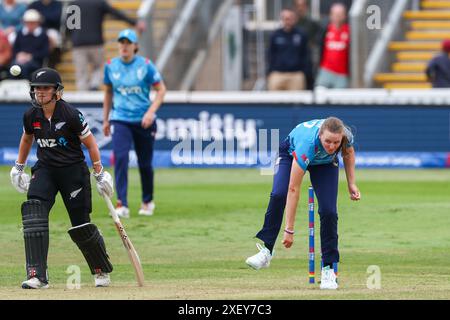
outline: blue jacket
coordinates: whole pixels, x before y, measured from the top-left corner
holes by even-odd
[[[38,11],[44,18],[42,26],[47,29],[55,29],[59,31],[61,25],[62,5],[61,1],[51,1],[50,3],[46,4],[40,1],[34,1],[29,5],[28,9],[34,9]]]
[[[36,29],[34,33],[27,32],[25,27],[18,32],[14,44],[13,49],[13,53],[14,57],[18,54],[16,53],[23,51],[32,54],[34,61],[41,65],[45,58],[49,56],[49,42],[46,30],[40,27],[40,30]]]
[[[3,3],[1,4],[0,5],[0,26],[3,30],[11,26],[15,27],[17,32],[22,26],[22,18],[27,8],[25,4],[21,3],[16,3],[12,11],[6,11]]]
[[[276,30],[271,36],[270,41],[270,45],[268,55],[268,73],[273,71],[286,72],[295,72],[300,71],[307,73],[311,67],[308,45],[308,39],[305,33],[296,27],[288,33],[281,29]]]
[[[426,73],[429,79],[432,83],[433,88],[450,88],[450,59],[447,53],[442,53],[431,60],[428,65],[426,69]]]

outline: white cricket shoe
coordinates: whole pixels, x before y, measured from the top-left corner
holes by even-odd
[[[155,206],[154,201],[152,201],[148,203],[143,203],[138,213],[140,215],[148,216],[152,216],[154,212]]]
[[[97,287],[107,287],[109,286],[111,282],[110,277],[108,273],[99,273],[94,275],[95,285]]]
[[[22,288],[25,289],[45,289],[49,288],[49,287],[48,283],[43,282],[38,279],[37,277],[34,277],[22,282]]]
[[[339,287],[336,280],[336,276],[333,269],[332,270],[329,266],[325,266],[327,267],[322,268],[321,281],[320,285],[320,289],[329,290],[335,290]]]
[[[246,259],[246,264],[253,268],[253,269],[258,270],[262,268],[267,268],[270,266],[270,262],[272,258],[272,256],[269,249],[266,248],[258,243],[256,245],[257,249],[258,247],[259,252],[256,254]]]
[[[116,213],[119,217],[120,218],[129,218],[130,216],[130,211],[128,207],[123,206],[120,206],[116,207]]]

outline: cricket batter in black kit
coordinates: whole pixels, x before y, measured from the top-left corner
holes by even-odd
[[[56,195],[60,192],[71,221],[72,228],[68,230],[69,235],[81,251],[85,258],[95,279],[95,285],[101,287],[110,285],[109,274],[113,269],[106,251],[105,243],[96,225],[90,222],[90,215],[92,207],[90,177],[90,172],[81,148],[81,142],[86,146],[93,165],[93,172],[100,195],[113,196],[113,182],[110,174],[103,170],[98,147],[86,121],[81,113],[62,99],[63,86],[59,72],[49,68],[42,68],[32,74],[30,86],[30,94],[32,102],[32,108],[25,112],[23,119],[24,131],[20,142],[18,158],[10,173],[12,185],[21,193],[27,193],[27,199],[21,207],[25,248],[27,280],[22,283],[23,289],[39,289],[48,288],[47,259],[49,243],[49,212],[54,204]],[[37,162],[31,169],[31,180],[24,170],[27,158],[34,140],[37,144]]]

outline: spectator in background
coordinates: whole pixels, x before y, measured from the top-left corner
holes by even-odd
[[[321,59],[319,72],[317,77],[315,87],[337,88],[347,88],[349,85],[349,72],[350,44],[350,30],[349,26],[346,22],[347,15],[345,6],[341,3],[334,3],[330,10],[330,21],[322,37]]]
[[[104,62],[103,37],[102,25],[104,20],[105,15],[109,13],[118,19],[125,21],[132,25],[136,25],[137,29],[141,32],[144,28],[144,23],[128,17],[120,11],[113,8],[105,0],[75,0],[72,4],[80,7],[82,16],[80,29],[70,30],[73,49],[73,58],[76,69],[76,85],[78,90],[98,90],[102,83],[102,75],[103,71],[102,67]],[[93,73],[89,75],[89,65]]]
[[[41,26],[41,17],[38,11],[32,9],[28,9],[23,16],[24,27],[18,32],[14,43],[13,50],[14,62],[12,63],[20,66],[22,70],[21,77],[25,79],[30,79],[31,74],[36,70],[42,67],[44,60],[48,57],[49,51],[49,40],[44,30]]]
[[[320,0],[320,15],[322,16],[326,16],[329,14],[331,7],[338,1],[334,0]],[[347,8],[351,8],[352,4],[353,4],[353,0],[339,0],[338,2],[342,4]]]
[[[14,0],[3,0],[0,5],[0,27],[6,34],[8,37],[12,33],[19,31],[22,27],[22,19],[24,14],[26,10],[26,5],[22,3],[18,3]]]
[[[442,43],[442,53],[441,53],[434,57],[430,61],[425,71],[428,79],[432,84],[433,88],[450,88],[450,40],[444,40]]]
[[[278,29],[271,35],[270,44],[268,55],[268,90],[302,90],[306,89],[305,74],[309,68],[308,39],[304,32],[295,26],[297,17],[294,11],[290,9],[283,9],[281,13],[282,28]]]
[[[0,81],[9,78],[9,68],[12,57],[12,49],[11,45],[8,40],[8,38],[5,32],[3,32],[0,28]]]
[[[42,26],[46,31],[47,35],[49,38],[49,49],[50,53],[49,57],[48,66],[53,69],[60,60],[62,40],[60,31],[61,27],[62,5],[61,1],[49,0],[39,0],[31,3],[28,8],[37,10],[43,18]]]
[[[307,89],[312,90],[314,85],[314,75],[316,74],[320,60],[319,54],[320,48],[320,36],[323,32],[320,23],[310,17],[309,4],[309,0],[294,0],[294,6],[296,13],[298,17],[297,23],[297,27],[305,32],[309,40],[308,44],[311,60],[311,69],[306,75]]]

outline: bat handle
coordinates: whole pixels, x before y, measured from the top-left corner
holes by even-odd
[[[110,198],[106,195],[103,195],[103,197],[108,207],[110,213],[112,217],[115,222],[120,222],[120,220],[112,203]]]

